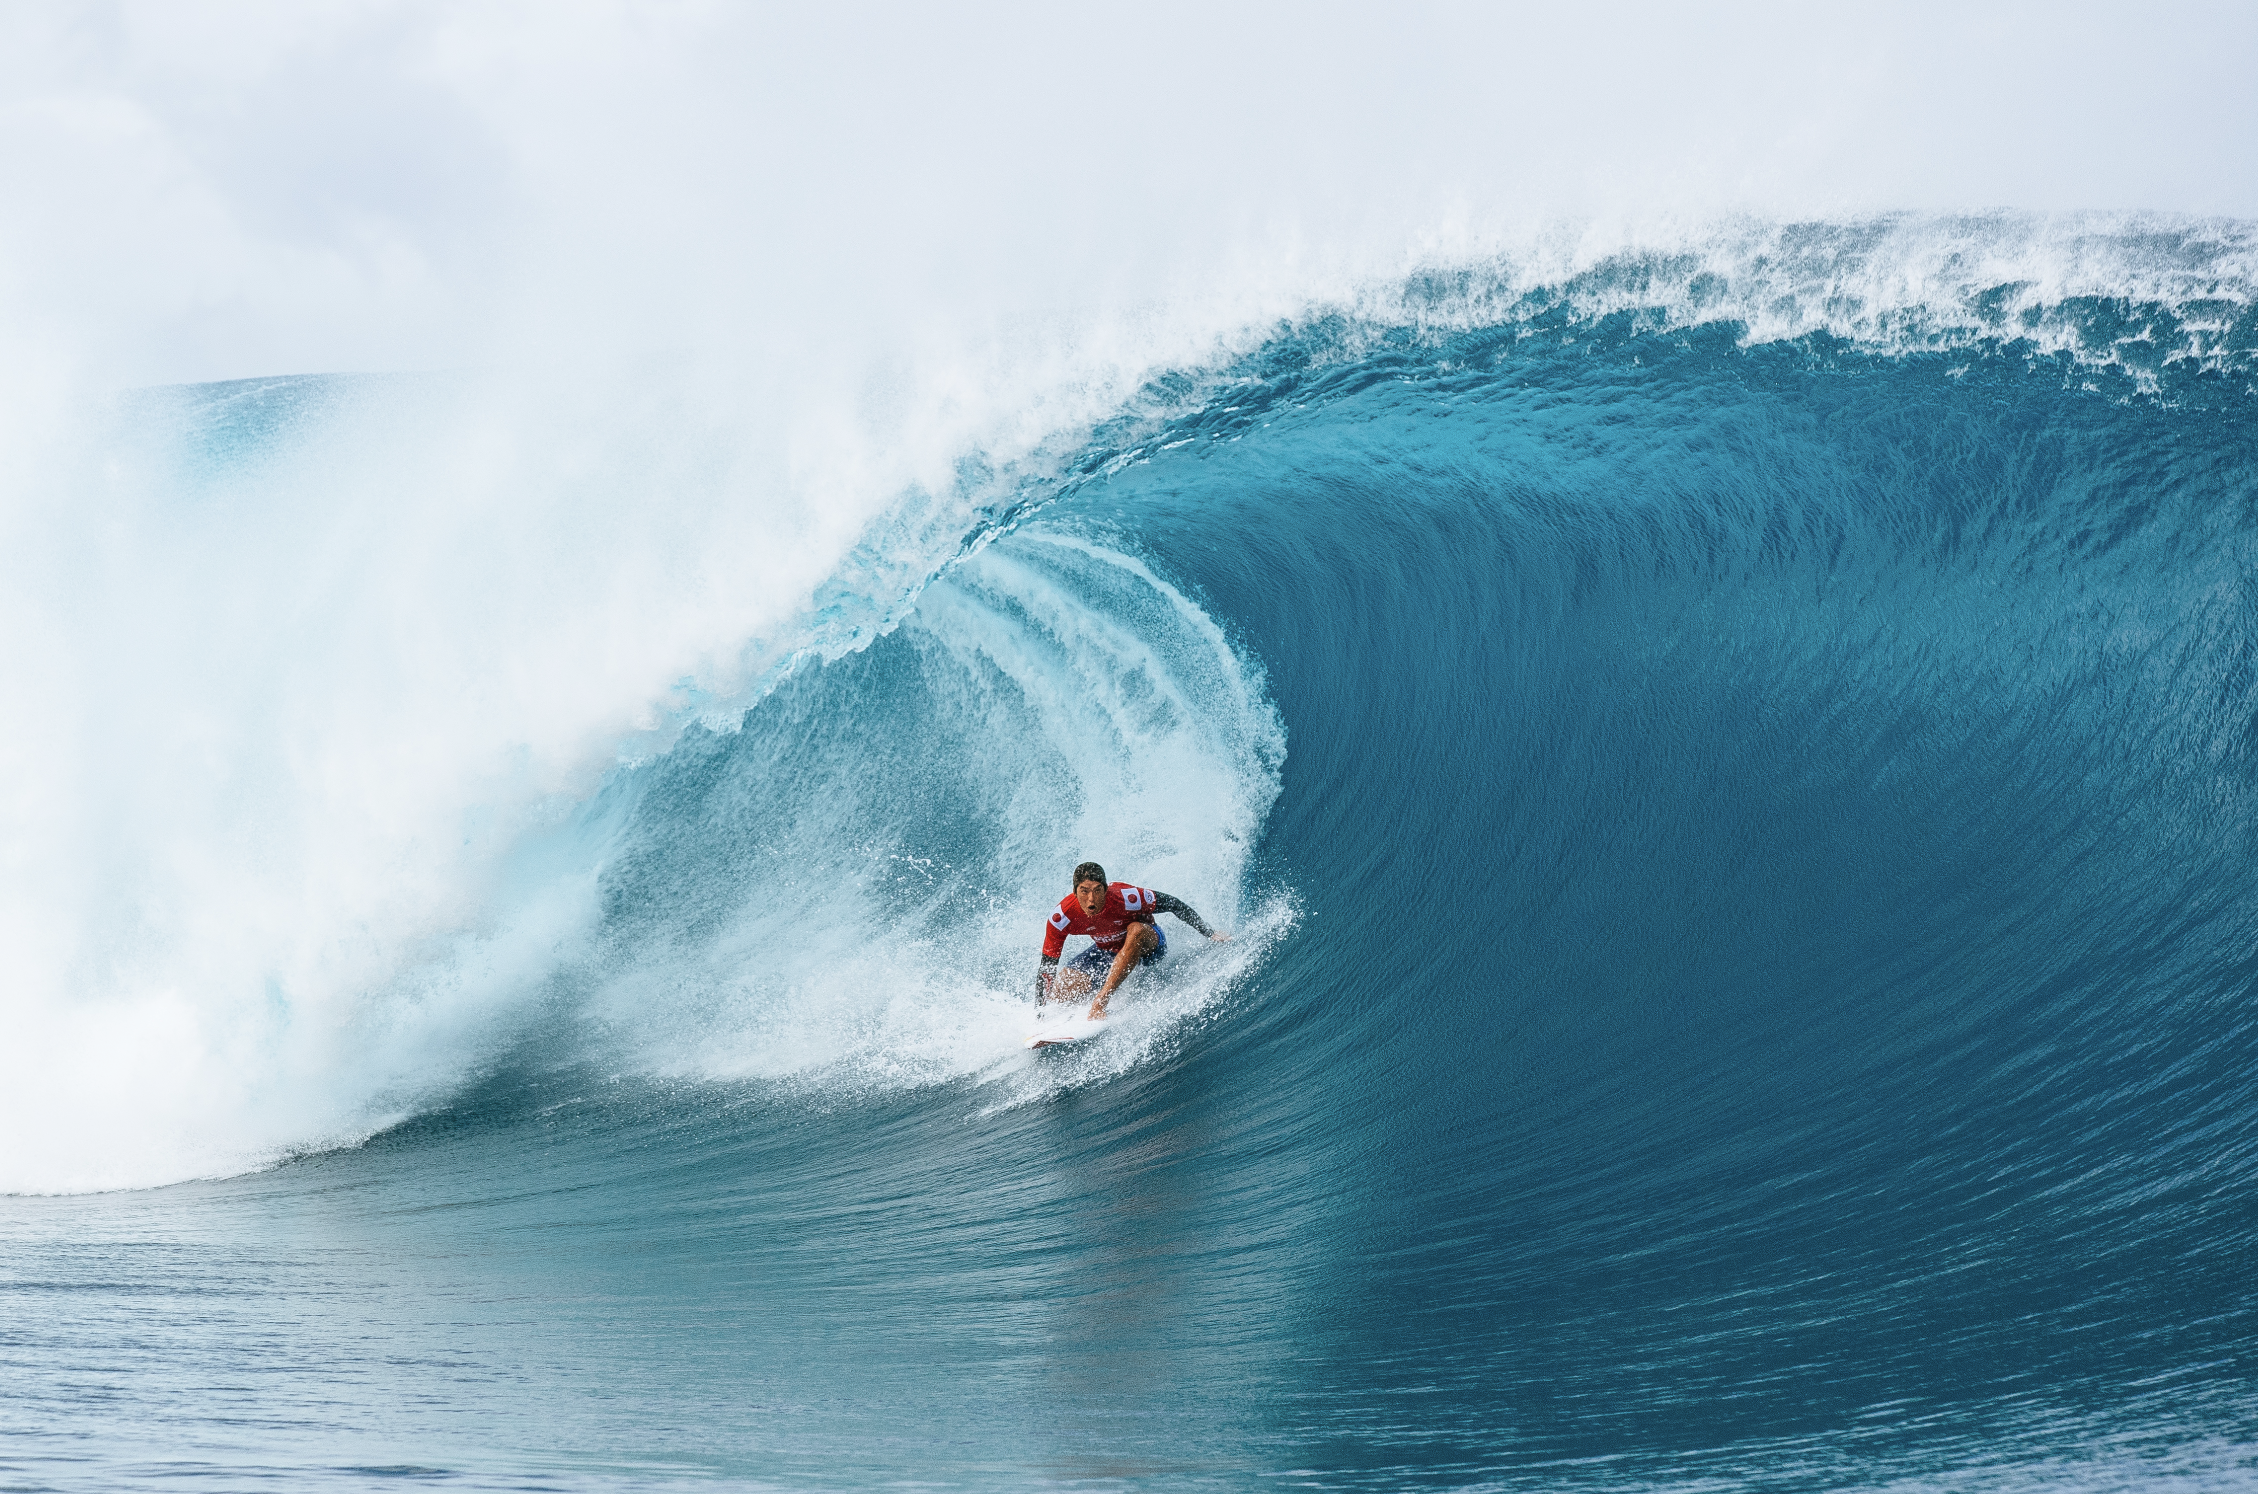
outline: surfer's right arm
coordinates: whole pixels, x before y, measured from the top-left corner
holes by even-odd
[[[1036,979],[1036,998],[1038,1005],[1052,997],[1057,970],[1064,948],[1064,942],[1072,921],[1063,902],[1046,920],[1043,944]]]

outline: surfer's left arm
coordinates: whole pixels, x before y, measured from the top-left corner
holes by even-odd
[[[1152,895],[1152,906],[1156,913],[1170,913],[1191,926],[1198,932],[1215,942],[1226,942],[1229,935],[1213,930],[1190,905],[1171,895],[1155,890]]]

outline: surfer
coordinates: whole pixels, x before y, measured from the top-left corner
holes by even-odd
[[[1047,921],[1042,954],[1037,974],[1037,1001],[1073,999],[1089,989],[1102,970],[1105,978],[1088,1014],[1093,1021],[1104,1018],[1109,997],[1137,967],[1165,956],[1166,940],[1153,919],[1156,913],[1169,912],[1214,942],[1225,942],[1229,935],[1214,930],[1187,904],[1174,897],[1125,883],[1108,883],[1102,865],[1086,861],[1074,868],[1073,889]],[[1076,957],[1062,973],[1057,968],[1068,934],[1088,935],[1093,946]]]

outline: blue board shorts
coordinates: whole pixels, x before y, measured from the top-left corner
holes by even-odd
[[[1091,978],[1093,989],[1102,985],[1119,951],[1105,949],[1093,945],[1067,962],[1065,968],[1084,972]],[[1150,964],[1166,954],[1166,935],[1155,925],[1156,943],[1152,950],[1146,954],[1140,964]]]

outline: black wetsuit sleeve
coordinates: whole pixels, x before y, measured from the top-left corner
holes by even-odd
[[[1213,931],[1201,918],[1199,914],[1183,901],[1163,892],[1154,891],[1152,904],[1155,911],[1173,914],[1203,935],[1213,937]]]
[[[1050,994],[1051,977],[1055,974],[1059,961],[1057,957],[1046,956],[1040,958],[1035,980],[1035,992],[1038,1005]]]

